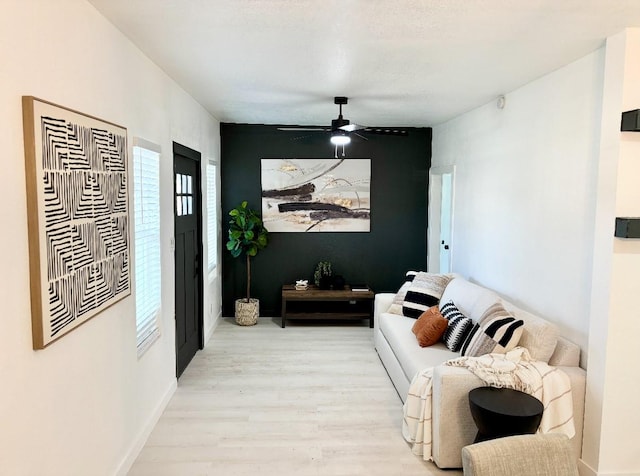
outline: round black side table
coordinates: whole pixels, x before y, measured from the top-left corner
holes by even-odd
[[[543,414],[544,406],[539,400],[528,394],[513,389],[489,387],[480,387],[469,391],[469,402],[471,413],[478,430],[474,443],[496,438],[521,434],[532,434],[537,431]]]

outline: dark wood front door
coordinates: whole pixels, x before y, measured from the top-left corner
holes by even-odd
[[[175,252],[175,313],[176,335],[176,374],[179,378],[198,349],[203,347],[202,290],[202,258],[200,186],[200,153],[174,142],[174,200]]]

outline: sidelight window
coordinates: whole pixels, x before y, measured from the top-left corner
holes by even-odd
[[[217,267],[217,243],[218,239],[217,232],[218,228],[217,224],[218,210],[217,187],[216,188],[217,176],[217,163],[211,160],[207,164],[206,170],[207,192],[207,241],[208,269],[210,273]]]
[[[139,358],[160,336],[160,329],[158,323],[158,317],[161,305],[160,223],[159,186],[160,147],[134,137],[133,158],[133,171],[135,227],[134,238],[135,260],[134,268],[135,281],[137,345]]]

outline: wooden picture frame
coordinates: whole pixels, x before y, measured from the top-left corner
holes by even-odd
[[[127,137],[126,128],[31,96],[22,96],[29,245],[32,331],[34,349],[42,349],[131,293]]]

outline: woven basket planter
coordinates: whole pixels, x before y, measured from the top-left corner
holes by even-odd
[[[245,299],[237,299],[235,302],[235,319],[238,324],[244,326],[256,325],[259,314],[259,299],[251,298],[247,303]]]

